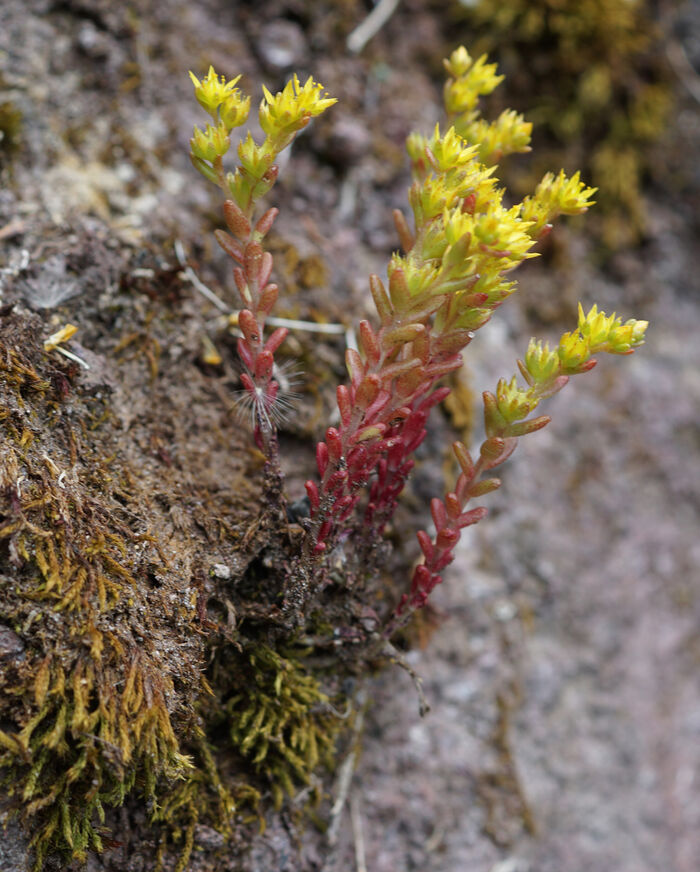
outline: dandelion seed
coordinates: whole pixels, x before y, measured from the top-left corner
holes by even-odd
[[[303,372],[295,361],[290,360],[280,364],[275,363],[273,369],[273,377],[279,385],[279,392],[290,400],[298,400],[302,395],[294,389],[303,384]]]
[[[241,380],[245,388],[236,393],[233,405],[234,414],[241,421],[249,421],[254,428],[258,424],[269,430],[279,428],[290,420],[295,410],[297,402],[302,395],[294,389],[302,383],[301,374],[295,362],[291,361],[281,365],[274,364],[272,382],[267,386],[255,385],[251,375],[248,371],[241,373]]]
[[[29,278],[23,284],[23,296],[32,307],[39,309],[48,309],[57,307],[67,300],[81,294],[81,288],[78,282],[66,274],[66,264],[64,255],[56,255],[45,260],[38,278]]]

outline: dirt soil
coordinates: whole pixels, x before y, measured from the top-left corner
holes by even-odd
[[[490,498],[491,515],[464,538],[409,663],[422,677],[431,712],[421,720],[413,684],[404,670],[390,668],[371,680],[361,750],[334,849],[313,825],[300,832],[294,806],[268,816],[265,834],[249,834],[249,851],[218,860],[219,836],[203,825],[197,829],[190,870],[410,872],[695,872],[700,866],[700,364],[700,170],[700,113],[691,92],[700,63],[700,9],[679,4],[668,37],[690,64],[676,81],[678,106],[659,159],[668,161],[667,185],[648,190],[649,234],[640,247],[603,258],[581,223],[558,228],[545,256],[522,271],[519,292],[469,347],[467,380],[476,395],[510,372],[532,333],[551,339],[573,325],[576,300],[651,321],[647,345],[631,358],[607,360],[551,401],[552,426],[524,441],[505,470],[503,490]],[[202,123],[186,70],[242,73],[244,89],[258,95],[260,81],[277,90],[292,69],[319,79],[340,103],[296,142],[273,197],[281,212],[273,241],[282,315],[349,322],[370,312],[366,275],[381,272],[396,242],[390,210],[404,207],[408,177],[402,142],[412,128],[429,129],[440,116],[440,59],[470,35],[452,26],[447,4],[407,0],[359,55],[349,52],[344,41],[371,7],[360,0],[267,0],[255,3],[209,0],[114,3],[104,0],[5,0],[0,7],[0,100],[21,112],[20,131],[1,142],[0,239],[0,339],[32,357],[52,332],[69,321],[80,329],[69,347],[91,365],[89,373],[52,354],[53,389],[78,392],[98,418],[103,396],[110,396],[111,423],[94,438],[140,478],[130,492],[169,533],[173,571],[163,588],[245,559],[226,537],[250,529],[260,485],[260,460],[234,410],[238,382],[234,343],[218,311],[184,274],[174,246],[178,241],[200,280],[233,308],[230,268],[210,233],[220,223],[218,195],[192,170],[186,153],[193,123]],[[342,342],[320,343],[300,334],[288,343],[287,353],[303,370],[298,411],[284,426],[282,447],[289,493],[299,497],[342,370]],[[441,494],[442,454],[451,424],[437,420],[397,530],[412,556],[412,522],[424,516],[428,496]],[[114,848],[88,857],[88,870],[152,870],[154,845],[139,840],[138,808],[110,817]],[[23,833],[10,822],[0,842],[0,872],[21,872],[28,862]],[[224,358],[217,367],[203,361],[206,336]],[[13,655],[13,639],[0,637],[0,662]],[[330,780],[323,813],[327,820],[334,788]]]

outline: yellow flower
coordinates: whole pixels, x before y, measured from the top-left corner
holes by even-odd
[[[434,171],[444,173],[454,169],[467,168],[478,160],[478,146],[472,146],[451,127],[447,131],[441,138],[439,124],[436,124],[433,136],[426,144],[435,159]]]
[[[508,424],[523,419],[537,406],[539,401],[532,394],[530,390],[519,387],[517,383],[517,379],[514,375],[510,382],[500,378],[497,386],[496,397],[498,411]]]
[[[505,110],[494,122],[488,122],[483,119],[478,119],[466,126],[461,131],[462,135],[467,142],[477,144],[480,162],[488,164],[497,163],[503,156],[514,153],[521,153],[529,151],[531,136],[532,124],[525,121],[522,115],[512,110]]]
[[[323,96],[323,86],[309,77],[303,86],[299,82],[298,75],[294,74],[293,78],[286,84],[283,90],[274,95],[263,85],[264,98],[260,107],[260,123],[264,132],[272,139],[289,137],[308,124],[312,117],[318,116],[338,100]]]
[[[220,123],[216,128],[208,124],[205,131],[200,130],[197,126],[194,129],[193,137],[190,141],[191,152],[194,157],[203,160],[211,162],[217,157],[224,155],[228,150],[230,143],[225,127]]]
[[[195,97],[202,107],[216,120],[216,114],[220,105],[238,90],[234,87],[241,77],[240,75],[227,82],[224,76],[218,76],[213,67],[210,66],[207,76],[200,82],[190,70],[189,74],[195,89]]]
[[[609,317],[602,311],[598,312],[597,305],[593,305],[586,316],[579,303],[579,319],[578,330],[580,334],[588,339],[591,349],[591,353],[602,351],[619,354],[626,354],[643,343],[648,321],[629,320],[623,325],[621,319],[614,313]]]
[[[483,54],[476,62],[472,62],[465,49],[458,49],[445,63],[446,68],[453,77],[447,80],[444,90],[444,97],[445,107],[448,115],[461,115],[472,112],[476,106],[480,96],[490,94],[505,77],[496,74],[497,64],[486,64],[487,56]]]
[[[546,383],[559,373],[560,361],[557,351],[551,350],[547,342],[537,341],[533,337],[530,341],[525,357],[525,368],[533,383]]]
[[[464,45],[453,51],[449,58],[443,60],[443,64],[449,75],[455,79],[465,75],[468,71],[472,64],[472,59]]]
[[[71,324],[67,324],[49,337],[44,343],[44,350],[48,352],[57,348],[61,344],[69,340],[78,330],[77,326]]]
[[[219,114],[222,122],[229,131],[245,123],[248,117],[250,107],[251,97],[241,98],[237,90],[226,98],[219,108]]]
[[[565,333],[561,338],[557,350],[563,373],[573,373],[579,371],[582,366],[590,359],[591,353],[590,344],[587,338],[581,335],[582,334],[577,330]]]
[[[215,122],[221,122],[225,128],[226,133],[245,122],[248,116],[250,105],[250,97],[243,98],[239,90],[235,86],[241,77],[240,75],[227,82],[225,77],[217,75],[214,69],[211,65],[207,76],[201,83],[190,70],[189,75],[195,87],[195,96],[199,103],[211,116]]]
[[[562,214],[575,215],[587,211],[588,207],[594,204],[592,198],[598,188],[586,187],[585,183],[581,182],[579,171],[569,179],[562,169],[556,178],[552,173],[546,173],[538,185],[533,197],[526,197],[522,204],[522,217],[533,222],[531,233],[536,238],[544,227]]]
[[[621,325],[621,321],[617,318],[615,312],[610,316],[606,316],[605,312],[599,311],[595,303],[586,316],[580,303],[579,302],[578,308],[578,330],[583,336],[588,337],[590,343],[593,348],[598,348],[606,343],[612,328]]]

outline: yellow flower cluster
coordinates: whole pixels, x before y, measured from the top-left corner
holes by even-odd
[[[213,67],[210,66],[207,76],[200,82],[190,70],[189,74],[195,88],[195,97],[202,107],[216,121],[221,120],[226,130],[229,131],[245,122],[247,118],[250,106],[250,97],[242,98],[239,90],[235,86],[240,79],[240,75],[227,82],[224,76],[218,76]]]
[[[569,179],[562,170],[556,177],[551,173],[546,174],[536,188],[534,196],[525,198],[522,205],[522,218],[532,222],[532,235],[536,239],[545,227],[562,214],[575,215],[584,212],[595,202],[592,198],[598,189],[586,186],[581,180],[579,171]]]
[[[487,321],[493,308],[507,298],[516,286],[503,276],[534,254],[531,249],[547,224],[561,213],[576,214],[590,206],[594,190],[583,185],[578,174],[569,179],[564,173],[545,176],[532,197],[508,209],[503,205],[504,190],[498,188],[495,163],[505,154],[529,150],[531,126],[520,114],[506,109],[493,124],[479,117],[478,97],[493,90],[501,80],[494,64],[487,64],[485,55],[474,62],[465,49],[459,48],[444,62],[450,76],[445,89],[445,106],[454,123],[443,134],[437,124],[431,136],[413,133],[406,142],[415,181],[408,195],[415,223],[415,235],[408,231],[407,239],[416,239],[405,255],[394,255],[389,268],[390,279],[399,270],[406,289],[405,305],[415,309],[422,294],[429,300],[450,294],[451,300],[436,315],[435,328],[475,330]]]
[[[498,197],[481,213],[473,213],[456,210],[446,212],[443,219],[445,240],[451,246],[467,234],[471,236],[470,254],[482,261],[487,257],[498,257],[498,262],[495,266],[498,272],[505,272],[521,263],[525,258],[537,256],[530,252],[534,242],[528,232],[529,223],[521,219],[518,205],[506,210]]]
[[[250,97],[243,98],[239,89],[235,87],[241,75],[227,82],[225,77],[218,75],[211,65],[207,75],[201,82],[190,70],[189,74],[195,89],[195,97],[204,110],[213,118],[214,125],[208,124],[204,131],[195,126],[193,136],[190,142],[192,157],[210,163],[221,157],[228,151],[230,144],[229,135],[232,129],[244,123],[247,119],[250,107]],[[211,173],[204,172],[213,181]]]
[[[531,340],[521,370],[531,386],[542,386],[550,383],[560,375],[570,375],[583,371],[591,365],[591,356],[597,353],[628,354],[643,343],[648,322],[631,319],[624,323],[614,312],[610,317],[593,305],[586,315],[580,303],[577,329],[563,334],[556,349],[550,349],[548,344]]]
[[[643,343],[648,322],[631,319],[623,324],[621,319],[614,314],[608,316],[594,305],[586,315],[579,303],[579,322],[576,329],[562,336],[557,351],[561,364],[562,371],[566,374],[576,372],[596,353],[601,352],[616,354],[628,354]]]
[[[417,223],[430,220],[457,206],[461,209],[464,202],[468,200],[470,212],[480,212],[486,210],[492,201],[500,196],[496,190],[497,179],[492,178],[495,168],[484,166],[480,159],[479,145],[471,145],[451,127],[442,135],[437,124],[432,136],[426,137],[418,133],[412,133],[407,140],[407,149],[412,165],[413,176],[421,183],[413,187],[409,194],[411,203]]]
[[[295,74],[282,91],[274,95],[263,86],[264,97],[259,110],[259,120],[266,137],[261,145],[257,144],[249,132],[238,146],[239,167],[232,173],[224,173],[221,158],[229,151],[231,130],[247,121],[251,102],[250,97],[243,97],[236,86],[241,76],[228,81],[210,66],[207,76],[201,81],[190,71],[190,77],[194,86],[196,99],[214,121],[203,130],[196,127],[190,143],[192,161],[197,170],[208,179],[222,188],[226,197],[232,199],[245,215],[250,215],[256,201],[270,190],[276,178],[275,161],[279,153],[291,143],[295,136],[313,118],[335,103],[335,99],[324,95],[323,86],[309,78],[302,86]]]
[[[479,98],[492,92],[505,77],[496,73],[496,64],[488,64],[486,54],[474,62],[464,47],[460,47],[443,63],[450,76],[444,87],[444,101],[447,114],[452,121],[457,134],[478,149],[479,159],[486,165],[497,163],[503,156],[529,150],[532,125],[524,120],[523,116],[512,110],[505,110],[495,122],[488,122],[480,118],[478,106]]]
[[[260,107],[260,123],[263,130],[271,140],[285,142],[285,146],[296,133],[308,124],[312,117],[316,117],[338,101],[336,99],[324,96],[323,86],[309,77],[302,87],[296,74],[292,78],[281,91],[274,95],[263,85],[264,99]]]
[[[208,123],[204,131],[195,126],[192,139],[190,141],[191,154],[202,160],[212,162],[218,157],[224,156],[230,147],[230,140],[228,134],[222,123],[214,127]]]
[[[532,391],[519,387],[517,383],[517,377],[513,376],[510,382],[503,378],[499,380],[496,392],[497,407],[500,414],[506,422],[511,423],[521,420],[537,407],[539,400]]]
[[[549,382],[559,374],[559,356],[556,350],[552,351],[547,342],[538,341],[533,338],[530,342],[526,353],[524,365],[526,377],[531,384],[539,384]]]
[[[563,334],[556,348],[552,349],[548,344],[531,339],[524,361],[518,361],[519,368],[527,383],[527,387],[520,387],[515,376],[509,381],[503,379],[499,381],[495,395],[488,392],[484,395],[485,407],[485,422],[487,437],[507,438],[521,436],[540,428],[547,422],[547,418],[524,419],[537,408],[541,400],[553,394],[565,384],[569,376],[589,371],[595,364],[592,355],[599,352],[627,354],[643,343],[648,322],[631,320],[623,324],[615,314],[608,316],[594,305],[586,315],[579,304],[579,321],[576,330]]]
[[[483,164],[489,165],[498,163],[505,155],[516,153],[522,153],[530,151],[532,123],[525,121],[522,115],[513,110],[507,109],[493,122],[488,122],[480,118],[465,126],[461,131],[462,135],[468,142],[477,143],[478,147],[479,158]]]
[[[463,46],[453,52],[451,56],[443,62],[450,77],[444,85],[444,102],[449,117],[462,116],[474,111],[478,103],[479,97],[491,93],[505,77],[496,74],[497,64],[487,64],[487,56],[483,55],[475,62]]]
[[[603,311],[598,311],[597,305],[593,305],[587,315],[579,302],[579,319],[577,331],[588,343],[592,354],[602,351],[615,354],[627,354],[643,343],[648,322],[631,319],[623,324],[621,319],[614,313],[608,317]]]

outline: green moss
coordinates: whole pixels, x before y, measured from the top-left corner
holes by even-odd
[[[19,109],[10,101],[0,102],[0,158],[4,155],[9,156],[13,154],[19,149],[22,124],[22,115]]]
[[[314,768],[331,760],[339,722],[317,680],[283,634],[268,639],[263,608],[244,632],[203,618],[192,595],[183,602],[182,576],[167,565],[178,544],[165,540],[135,474],[115,449],[115,424],[107,393],[97,402],[89,391],[83,396],[71,365],[44,351],[39,338],[47,329],[38,316],[10,315],[0,345],[0,434],[5,449],[0,456],[0,621],[22,638],[26,657],[3,664],[0,704],[0,780],[29,832],[38,871],[50,854],[83,861],[88,851],[101,851],[107,835],[106,813],[132,797],[147,810],[159,843],[155,868],[173,863],[178,872],[188,868],[197,823],[205,823],[228,839],[239,824],[262,820],[264,792],[278,806],[302,785],[313,784]],[[237,588],[236,597],[270,582],[259,564]],[[229,604],[230,590],[213,591],[215,600]],[[210,510],[223,524],[226,516],[217,505]],[[152,370],[151,391],[161,375]]]
[[[37,870],[48,852],[56,850],[82,860],[88,849],[101,850],[106,807],[120,805],[132,789],[155,805],[163,785],[187,775],[191,762],[180,751],[171,712],[175,689],[173,676],[154,648],[143,643],[149,623],[147,595],[136,582],[137,566],[128,554],[132,543],[140,538],[119,516],[117,506],[91,486],[81,459],[92,468],[90,452],[71,425],[73,416],[61,403],[68,376],[48,362],[29,324],[18,326],[13,347],[0,342],[0,425],[5,449],[0,457],[0,545],[4,565],[14,570],[0,579],[0,620],[14,628],[26,643],[26,658],[5,668],[0,717],[11,726],[0,732],[0,778],[31,833]]]
[[[155,872],[161,870],[168,846],[173,844],[179,855],[174,872],[183,872],[187,869],[193,846],[195,826],[201,821],[215,828],[217,832],[226,837],[232,836],[234,815],[245,809],[257,811],[260,801],[260,794],[255,788],[243,781],[230,785],[225,784],[216,761],[217,750],[212,745],[201,727],[197,727],[189,745],[192,755],[193,764],[185,776],[167,791],[153,817],[153,823],[163,824]]]
[[[320,763],[332,764],[335,740],[341,725],[319,683],[303,666],[297,653],[280,654],[267,644],[238,637],[236,645],[223,644],[210,671],[213,684],[213,692],[202,699],[200,711],[208,732],[198,727],[187,745],[194,764],[184,778],[171,787],[154,816],[154,822],[164,824],[156,872],[162,868],[168,845],[173,845],[179,854],[175,872],[185,872],[192,851],[194,829],[199,822],[205,822],[227,838],[232,834],[234,821],[259,821],[262,827],[263,789],[270,791],[275,808],[281,808],[285,794],[293,796],[301,785],[308,785]],[[317,786],[313,792],[320,798]]]
[[[281,807],[285,793],[293,795],[298,784],[309,784],[311,775],[321,762],[331,764],[336,737],[341,725],[319,683],[292,654],[284,656],[266,644],[248,645],[241,654],[237,668],[241,677],[240,689],[222,704],[227,720],[230,739],[234,747],[269,784],[275,807]]]
[[[83,656],[68,669],[45,658],[28,670],[34,681],[34,712],[16,733],[0,733],[3,752],[0,761],[9,794],[22,799],[22,813],[33,834],[30,844],[36,851],[35,869],[40,869],[48,849],[67,849],[74,858],[84,859],[87,848],[102,849],[101,826],[104,822],[106,807],[120,805],[135,786],[147,800],[155,801],[157,779],[182,777],[190,763],[179,752],[166,707],[163,688],[150,687],[151,699],[148,703],[144,691],[152,681],[152,674],[135,663],[126,681],[132,680],[121,694],[115,687],[118,672]],[[16,695],[26,693],[28,681],[9,689]]]

